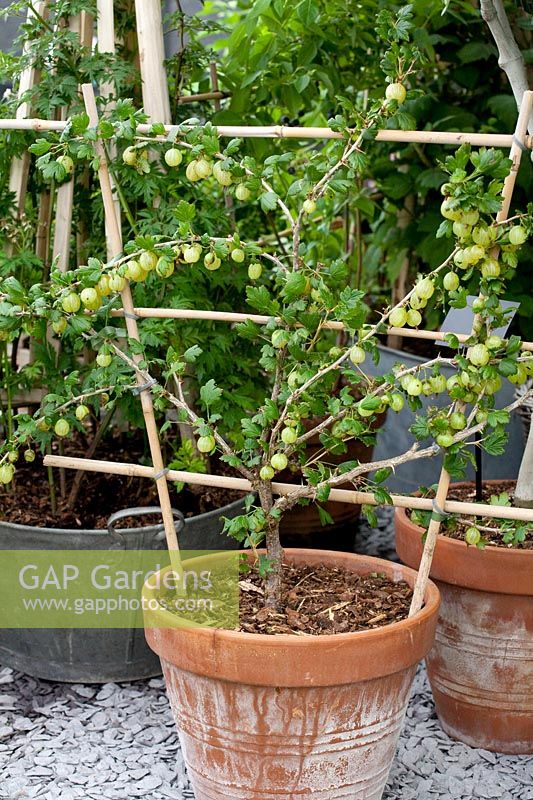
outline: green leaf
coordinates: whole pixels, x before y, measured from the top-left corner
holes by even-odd
[[[488,454],[497,456],[504,454],[508,438],[506,432],[501,430],[496,430],[483,440],[483,447]]]
[[[81,316],[72,316],[69,320],[69,326],[74,332],[78,334],[89,331],[92,327],[92,323],[90,318],[85,317]]]
[[[151,236],[137,236],[134,241],[137,248],[142,249],[149,250],[153,250],[155,246],[155,239]]]
[[[412,180],[409,174],[398,172],[394,174],[391,174],[381,182],[381,187],[386,195],[393,199],[400,199],[407,195],[412,189]]]
[[[445,237],[448,238],[452,235],[452,222],[449,220],[443,220],[440,225],[435,235],[437,239]]]
[[[393,505],[392,496],[383,488],[381,487],[374,490],[374,495],[376,502],[380,505]]]
[[[506,377],[517,374],[518,369],[518,365],[516,361],[510,358],[503,358],[498,365],[498,370],[500,374]]]
[[[366,396],[360,401],[359,405],[362,409],[370,411],[375,411],[380,408],[382,401],[380,398],[373,396]]]
[[[24,290],[20,282],[13,276],[8,276],[2,283],[2,291],[6,293],[10,302],[17,304],[23,304],[25,301],[25,295]]]
[[[374,506],[366,504],[362,505],[362,512],[366,518],[370,527],[375,528],[378,526],[378,521]]]
[[[337,319],[344,322],[348,327],[354,330],[358,329],[365,320],[367,309],[363,302],[364,293],[346,286],[339,296],[339,301],[336,312]]]
[[[247,418],[243,418],[241,421],[242,430],[245,436],[255,439],[259,437],[262,433],[262,427],[258,424]]]
[[[316,498],[318,502],[327,502],[329,498],[331,490],[331,487],[327,485],[317,488]]]
[[[320,15],[319,8],[314,0],[303,0],[297,8],[298,17],[303,24],[303,25],[307,27],[315,23]]]
[[[332,516],[323,508],[317,504],[316,507],[318,511],[320,521],[322,526],[330,525],[334,523]]]
[[[483,41],[474,41],[466,44],[457,52],[457,57],[462,64],[466,64],[481,60],[487,60],[493,56],[495,52],[494,47]]]
[[[267,422],[272,422],[276,421],[279,417],[279,409],[276,403],[270,399],[268,397],[265,402],[264,409],[264,417]]]
[[[89,125],[90,120],[88,114],[84,111],[74,116],[70,119],[71,129],[71,133],[75,136],[79,136],[83,134],[87,129]]]
[[[207,383],[202,386],[200,390],[200,395],[201,399],[206,406],[213,405],[219,401],[223,393],[221,388],[217,387],[214,380],[210,379]]]
[[[520,351],[521,347],[521,337],[514,335],[508,339],[506,350],[508,355],[511,355]]]
[[[263,286],[257,287],[248,286],[246,289],[247,300],[250,306],[263,313],[269,315],[277,315],[279,312],[279,303],[271,298],[270,294],[267,288]]]
[[[311,78],[309,74],[300,75],[295,81],[294,85],[298,93],[302,93],[306,89],[310,82]]]
[[[278,195],[272,191],[268,191],[270,192],[265,192],[260,195],[260,200],[261,208],[265,211],[271,211],[276,208],[278,199]]]
[[[487,105],[491,111],[500,121],[504,123],[505,129],[512,130],[515,128],[517,116],[517,109],[516,102],[512,94],[506,95],[496,95],[487,100]]]
[[[504,410],[496,410],[489,411],[487,418],[488,425],[492,427],[496,427],[498,425],[505,425],[509,422],[510,418],[510,413]]]
[[[184,200],[181,200],[174,209],[174,214],[180,222],[189,223],[193,220],[196,214],[196,210],[194,204],[188,202]]]
[[[458,337],[455,334],[451,333],[446,333],[444,337],[444,340],[454,349],[458,349],[460,344]]]
[[[38,156],[41,156],[49,152],[51,147],[51,143],[46,140],[47,139],[39,139],[33,144],[28,148],[31,153]]]
[[[389,477],[393,470],[389,467],[385,467],[378,470],[374,473],[373,480],[377,483],[381,483]]]
[[[193,345],[184,352],[183,356],[184,360],[190,363],[194,363],[198,357],[203,353],[202,349],[197,345]]]
[[[112,138],[115,132],[114,126],[109,121],[105,120],[101,120],[99,124],[99,131],[100,137],[104,139],[108,139]]]
[[[420,440],[428,438],[430,435],[430,431],[428,419],[424,417],[417,416],[414,423],[410,427],[409,429],[411,433],[416,436],[416,438]]]
[[[307,277],[300,272],[289,272],[286,282],[282,290],[282,295],[286,300],[290,302],[306,292],[308,285]]]
[[[257,566],[259,576],[264,579],[269,575],[273,568],[272,563],[268,557],[264,554],[260,554],[258,561],[258,568]]]

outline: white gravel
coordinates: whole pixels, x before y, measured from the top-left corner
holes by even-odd
[[[44,800],[128,800],[139,797],[145,800],[186,800],[194,797],[188,781],[162,679],[155,679],[128,684],[82,685],[58,684],[42,681],[0,667],[0,800],[24,800],[29,797]],[[503,800],[533,800],[533,757],[497,755],[452,741],[439,727],[424,668],[417,675],[404,729],[383,800],[471,800],[475,798],[499,798]],[[390,556],[391,544],[390,513],[380,514],[379,530],[371,534],[362,523],[357,541],[357,550]]]

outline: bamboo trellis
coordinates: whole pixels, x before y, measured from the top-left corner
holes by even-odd
[[[444,131],[412,131],[385,129],[377,132],[376,140],[382,142],[427,144],[459,146],[465,143],[478,147],[484,146],[488,147],[509,148],[513,145],[513,134],[497,134]],[[229,138],[237,137],[252,138],[294,139],[299,140],[344,139],[343,135],[326,127],[292,127],[280,125],[260,126],[219,125],[216,132],[220,137]],[[0,119],[0,129],[22,130],[40,132],[63,132],[67,122],[32,118],[29,119]],[[527,149],[533,148],[533,135],[525,135],[522,142]],[[144,123],[137,126],[137,131],[142,134],[150,133],[151,125]],[[176,126],[164,125],[167,134],[173,131]],[[161,136],[161,141],[166,140],[167,136]]]
[[[137,380],[151,451],[153,467],[47,455],[45,465],[73,469],[153,478],[156,482],[161,506],[168,547],[171,553],[179,551],[168,491],[168,480],[177,480],[187,483],[248,491],[254,487],[245,479],[165,469],[154,415],[150,388],[142,385],[142,378],[137,372]],[[443,468],[435,500],[393,494],[391,498],[393,506],[434,511],[417,576],[410,616],[418,612],[423,602],[442,513],[458,513],[533,522],[533,510],[447,500],[450,478]],[[533,103],[533,92],[525,92],[515,133],[507,135],[420,131],[380,131],[376,138],[381,141],[427,144],[458,145],[467,142],[475,146],[510,147],[512,166],[502,194],[503,204],[498,220],[505,219],[509,208],[522,152],[533,145],[533,137],[527,135],[527,122]],[[257,315],[239,315],[197,310],[180,310],[157,308],[134,308],[130,287],[127,283],[121,295],[123,308],[120,314],[125,317],[128,336],[138,340],[137,317],[151,317],[185,319],[205,319],[233,322],[243,318],[266,322],[270,318]],[[326,128],[294,128],[279,126],[221,126],[216,129],[219,136],[236,136],[247,138],[334,139],[342,136]],[[112,254],[117,257],[122,251],[122,241],[103,144],[98,140],[99,176]],[[63,121],[31,120],[0,120],[0,128],[41,131],[62,131],[66,125]],[[332,488],[330,496],[331,501],[378,505],[373,493]],[[84,85],[82,90],[91,125],[96,127],[98,123],[94,91],[91,85]],[[308,491],[307,487],[273,482],[272,487],[275,494],[283,495],[295,493],[303,497]],[[442,340],[444,335],[426,331],[406,331],[402,328],[390,330],[421,338]],[[523,343],[523,350],[533,350],[533,343]],[[139,127],[139,132],[149,132],[150,125]]]
[[[207,310],[141,307],[135,307],[134,312],[139,318],[201,320],[231,323],[242,323],[248,321],[258,324],[266,324],[274,318],[270,316],[249,313],[233,312],[220,312]],[[383,332],[409,338],[438,342],[445,342],[449,332],[444,332],[416,329],[400,328],[388,325]],[[326,321],[321,327],[326,330],[345,330],[344,323],[337,321]],[[533,342],[523,341],[520,346],[523,351],[533,352]],[[468,334],[453,333],[460,343],[466,342],[470,338]],[[119,309],[111,310],[111,316],[118,317],[124,317],[124,311]]]

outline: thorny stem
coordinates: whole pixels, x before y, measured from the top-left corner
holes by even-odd
[[[436,455],[442,449],[435,444],[423,449],[419,449],[419,444],[415,443],[412,447],[400,455],[390,459],[359,465],[352,470],[339,474],[334,474],[316,486],[305,484],[298,485],[293,492],[278,499],[274,504],[274,509],[283,512],[289,510],[301,497],[314,500],[319,492],[346,482],[352,482],[361,476],[385,467],[394,468],[404,463]],[[454,437],[453,443],[457,444],[466,440],[473,434],[481,431],[486,427],[486,423],[481,423],[457,433]],[[510,412],[521,405],[528,398],[533,396],[533,388],[522,397],[505,407],[503,411]]]
[[[331,415],[324,420],[315,427],[301,435],[292,446],[286,452],[287,456],[291,453],[300,445],[317,434],[328,428],[332,423],[337,421],[347,415],[354,407],[348,407],[335,415]],[[452,364],[455,359],[446,359],[438,355],[437,357],[423,364],[401,370],[395,374],[396,379],[399,380],[409,374],[419,371],[424,371],[436,364]],[[367,397],[378,396],[381,392],[385,392],[392,388],[392,384],[388,382],[378,386],[371,392],[366,395]]]
[[[106,413],[104,417],[101,421],[88,449],[83,458],[91,459],[96,451],[104,435],[108,428],[116,409],[116,405],[114,402]],[[70,510],[74,509],[85,473],[83,470],[78,470],[75,475],[73,481],[69,495],[67,499],[66,505]]]
[[[199,424],[200,420],[199,416],[189,406],[184,396],[179,377],[174,375],[176,382],[180,387],[179,391],[180,397],[177,397],[156,381],[158,387],[158,391],[173,405],[177,408],[184,411],[193,425]],[[128,365],[143,381],[143,383],[149,383],[154,379],[147,369],[143,369],[130,357],[114,343],[110,344],[116,355]],[[213,434],[216,441],[223,452],[227,455],[234,455],[233,450],[223,437],[213,427]],[[242,464],[237,464],[236,469],[251,482],[256,483],[254,474]]]
[[[275,606],[281,579],[280,570],[275,570],[275,563],[281,563],[283,552],[279,540],[279,521],[271,515],[270,510],[285,511],[292,507],[300,498],[316,499],[319,492],[346,482],[352,482],[362,475],[372,472],[384,467],[394,468],[404,463],[436,455],[441,449],[437,443],[422,449],[416,443],[401,455],[385,460],[359,465],[350,471],[343,473],[335,473],[314,487],[308,484],[296,486],[293,492],[273,502],[271,483],[257,480],[253,472],[242,463],[235,466],[239,472],[250,481],[259,494],[262,508],[267,519],[266,535],[269,558],[273,559],[273,568],[271,576],[267,581],[267,596]],[[186,412],[192,423],[197,424],[200,418],[188,406],[182,392],[179,399],[158,383],[158,390],[170,403]],[[132,359],[113,343],[114,352],[142,378],[143,382],[148,382],[153,379],[147,369],[140,368]],[[483,422],[459,432],[454,436],[453,444],[464,442],[471,435],[484,430],[487,424]],[[533,388],[518,399],[504,408],[503,411],[510,412],[521,405],[533,396]],[[214,427],[213,434],[221,450],[228,455],[235,455],[231,447],[218,433]]]
[[[54,414],[57,414],[69,408],[73,405],[77,405],[84,402],[88,398],[111,393],[116,389],[116,385],[112,385],[96,390],[84,393],[72,398],[68,401],[54,409]],[[123,385],[121,388],[133,390],[135,386]],[[35,420],[38,423],[44,421],[46,417],[42,416]],[[7,459],[7,452],[0,460],[0,465]]]
[[[348,348],[341,356],[333,362],[319,370],[300,387],[297,388],[290,394],[285,403],[284,408],[274,428],[273,435],[275,437],[284,423],[291,405],[293,403],[314,384],[332,371],[337,369],[348,359],[350,350]],[[394,309],[402,307],[408,303],[412,295],[415,293],[416,287],[412,287],[414,288],[393,308],[383,314],[378,322],[371,326],[364,336],[360,339],[359,344],[367,341],[375,335],[386,320],[387,320]],[[436,275],[449,264],[455,254],[455,249],[446,260],[429,275]],[[312,435],[314,431],[309,432]]]
[[[49,489],[49,494],[51,505],[51,509],[53,514],[57,514],[57,502],[56,491],[53,468],[49,466],[47,468],[47,474]],[[50,454],[52,449],[48,445],[47,449],[47,453]]]

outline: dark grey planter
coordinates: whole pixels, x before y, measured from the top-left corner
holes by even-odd
[[[0,664],[42,679],[65,682],[98,683],[129,681],[151,677],[161,674],[160,660],[146,644],[143,629],[0,629]],[[117,519],[141,512],[150,513],[160,509],[127,509],[111,516],[109,530],[81,530],[40,528],[0,522],[0,550],[47,550],[166,549],[164,533],[161,525],[130,529],[114,530],[113,525]],[[236,549],[240,546],[235,540],[221,535],[222,527],[221,517],[234,517],[243,512],[243,500],[238,500],[219,509],[186,519],[184,527],[179,536],[181,548],[199,550]]]
[[[407,406],[399,413],[389,412],[384,425],[379,431],[373,457],[375,461],[388,459],[406,451],[416,441],[409,430],[416,416]],[[509,479],[517,476],[524,447],[524,439],[519,418],[513,413],[508,429],[509,439],[505,456],[499,457],[483,454],[483,479]],[[407,462],[396,468],[387,481],[387,486],[390,490],[408,493],[415,491],[422,485],[429,486],[438,481],[442,463],[440,458],[436,457],[418,461]],[[426,360],[415,355],[380,345],[380,362],[377,366],[365,364],[365,369],[376,375],[388,372],[399,362],[410,368]],[[503,407],[513,402],[515,387],[505,380],[497,398],[497,407]],[[434,397],[424,398],[422,400],[424,407],[444,404],[444,400]],[[473,470],[469,470],[466,479],[473,480],[474,476]],[[453,374],[453,371],[444,369],[443,373]]]

